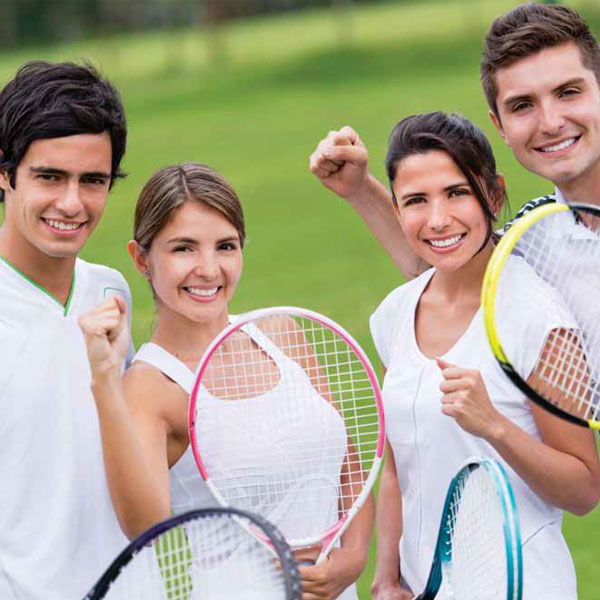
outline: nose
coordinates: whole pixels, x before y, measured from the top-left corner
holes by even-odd
[[[81,192],[80,187],[77,181],[70,181],[67,185],[62,194],[56,203],[56,207],[66,215],[64,216],[72,217],[76,216],[83,208],[83,203],[81,197]]]
[[[219,269],[217,259],[214,252],[210,251],[206,251],[198,254],[198,260],[195,265],[193,271],[194,275],[209,280],[215,279],[218,275]]]
[[[429,203],[428,226],[431,230],[437,231],[442,230],[450,224],[451,217],[447,203],[442,200],[435,200]]]
[[[541,104],[539,117],[540,130],[544,133],[551,135],[555,135],[560,132],[565,122],[560,106],[552,100]]]

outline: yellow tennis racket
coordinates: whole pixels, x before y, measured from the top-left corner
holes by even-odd
[[[532,400],[556,415],[578,425],[600,430],[600,208],[593,206],[552,203],[540,206],[519,219],[502,237],[488,264],[482,287],[482,304],[485,327],[490,346],[501,367],[516,386]]]

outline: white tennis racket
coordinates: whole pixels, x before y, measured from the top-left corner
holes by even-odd
[[[511,485],[501,464],[493,460],[483,458],[469,461],[456,475],[449,486],[444,507],[432,566],[425,590],[416,600],[433,600],[442,589],[440,597],[449,600],[522,600],[522,559],[519,521]]]
[[[200,473],[220,504],[256,512],[276,525],[294,549],[321,543],[322,551],[317,562],[323,559],[336,544],[368,496],[375,482],[382,459],[385,435],[381,394],[373,368],[356,341],[342,328],[330,319],[311,311],[293,307],[274,307],[251,312],[240,317],[219,334],[206,351],[199,365],[190,403],[190,441]]]
[[[279,532],[262,518],[235,509],[216,508],[193,511],[174,517],[151,528],[131,543],[114,561],[87,595],[86,600],[301,600],[301,587],[299,574],[290,548]]]

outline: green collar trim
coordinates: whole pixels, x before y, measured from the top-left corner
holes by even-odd
[[[8,266],[28,282],[51,298],[62,307],[63,306],[56,297],[42,286],[22,272],[19,268],[14,265],[5,258],[0,255],[0,259]],[[70,290],[64,308],[63,316],[67,316],[75,287],[76,273],[74,269]]]

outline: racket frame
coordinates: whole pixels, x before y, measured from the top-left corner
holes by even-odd
[[[424,591],[414,600],[433,600],[439,591],[442,583],[444,571],[448,570],[452,559],[452,540],[451,531],[447,524],[449,516],[455,511],[454,506],[460,505],[461,495],[455,495],[455,491],[461,490],[461,483],[474,471],[479,468],[484,468],[494,483],[499,497],[504,517],[503,527],[507,565],[507,600],[521,600],[523,575],[520,529],[516,504],[513,491],[504,468],[498,461],[482,457],[477,459],[471,458],[464,464],[453,478],[448,489],[443,509],[431,570]]]
[[[560,212],[576,210],[582,210],[593,213],[600,218],[600,211],[598,207],[586,204],[575,204],[549,203],[535,208],[517,220],[503,236],[493,252],[485,272],[482,287],[481,301],[483,312],[484,326],[490,347],[501,368],[516,387],[535,403],[557,416],[577,425],[600,431],[600,421],[593,419],[585,419],[569,413],[546,399],[523,379],[511,364],[504,351],[499,339],[495,316],[496,299],[501,272],[508,258],[524,232],[537,222],[550,215]]]
[[[151,527],[130,543],[114,560],[83,600],[102,600],[108,592],[112,584],[116,581],[123,570],[137,555],[163,534],[197,519],[221,515],[228,515],[238,522],[241,527],[262,541],[268,538],[270,550],[277,558],[286,577],[284,577],[286,600],[301,600],[302,596],[300,576],[296,562],[289,546],[277,528],[258,515],[230,507],[216,507],[189,511],[163,521]]]
[[[214,338],[207,348],[199,363],[190,399],[188,419],[190,443],[195,461],[202,477],[219,504],[224,507],[230,506],[213,483],[201,457],[195,433],[196,417],[196,404],[204,373],[211,359],[223,340],[249,323],[258,319],[273,316],[287,316],[311,319],[331,330],[347,343],[363,365],[374,392],[379,425],[376,453],[369,474],[359,495],[354,501],[349,511],[333,526],[316,537],[305,540],[299,548],[321,543],[323,548],[316,562],[317,565],[324,560],[337,543],[367,499],[375,484],[382,463],[385,444],[385,423],[381,390],[375,371],[367,356],[358,343],[347,331],[334,321],[312,310],[290,306],[277,306],[255,310],[245,313],[230,324]]]

